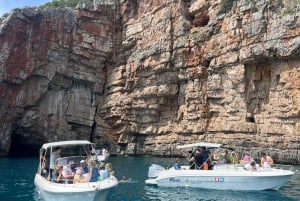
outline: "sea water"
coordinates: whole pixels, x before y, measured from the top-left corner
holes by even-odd
[[[186,200],[191,201],[295,201],[300,200],[300,166],[295,166],[296,174],[278,191],[255,191],[251,192],[237,191],[225,191],[209,190],[186,188],[162,188],[145,185],[145,180],[147,176],[148,168],[152,163],[161,164],[165,166],[172,165],[172,160],[169,158],[149,157],[115,156],[111,156],[108,161],[112,163],[116,178],[124,176],[128,179],[123,182],[120,182],[118,186],[111,190],[106,201],[182,201]],[[38,158],[0,158],[0,201],[44,201],[38,195],[35,190],[35,187],[33,182],[35,173],[38,165]]]

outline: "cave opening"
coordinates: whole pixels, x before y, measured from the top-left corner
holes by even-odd
[[[18,128],[20,129],[15,129],[12,133],[11,138],[11,142],[9,151],[8,156],[11,157],[21,157],[38,156],[40,147],[47,141],[38,137],[39,135],[30,131],[22,129]]]

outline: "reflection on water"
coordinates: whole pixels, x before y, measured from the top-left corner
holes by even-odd
[[[258,192],[254,191],[246,191],[248,192],[240,191],[226,191],[208,190],[188,188],[160,188],[152,186],[145,186],[146,193],[143,200],[162,201],[179,201],[183,200],[196,201],[246,201],[244,200],[251,201],[255,201],[259,200],[266,201],[282,200],[287,201],[293,201],[296,199],[289,198],[276,191],[262,191]]]
[[[295,199],[295,200],[299,200],[300,198],[300,166],[296,166],[295,173],[292,177],[279,191],[279,192]]]

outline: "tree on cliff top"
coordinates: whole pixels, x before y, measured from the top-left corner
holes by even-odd
[[[51,8],[67,8],[65,7],[75,8],[78,4],[89,3],[89,4],[93,3],[93,0],[54,0],[51,2],[49,2],[41,6],[39,6],[40,9]]]

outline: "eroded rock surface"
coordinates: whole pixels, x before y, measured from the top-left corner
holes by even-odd
[[[95,1],[93,5],[81,7],[75,10],[65,9],[53,9],[42,11],[31,9],[17,10],[1,19],[0,32],[0,138],[0,151],[3,156],[17,147],[39,147],[43,142],[72,139],[89,139],[118,153],[167,155],[171,153],[175,145],[200,141],[220,142],[257,157],[261,151],[265,151],[272,156],[276,162],[300,163],[299,111],[300,101],[299,85],[300,53],[300,19],[298,6],[287,11],[289,1],[236,1],[224,12],[221,1],[190,0]]]

